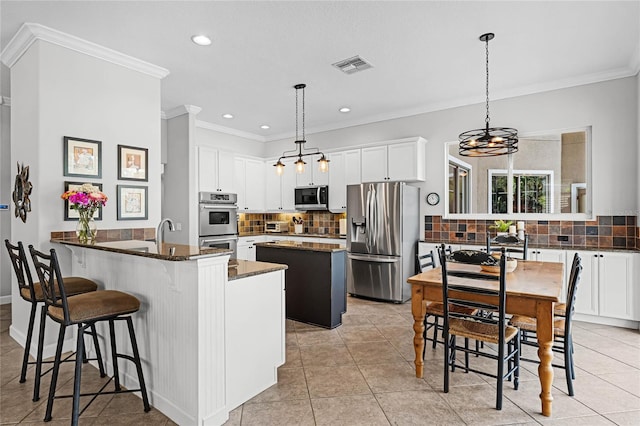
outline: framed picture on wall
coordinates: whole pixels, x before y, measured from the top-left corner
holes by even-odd
[[[95,178],[101,178],[102,167],[101,166],[102,159],[101,150],[101,141],[97,141],[66,136],[64,138],[64,148],[63,159],[64,157],[63,172],[64,176],[86,177]]]
[[[144,220],[148,219],[148,191],[146,186],[139,186],[117,185],[117,220]]]
[[[75,221],[79,220],[79,215],[76,209],[70,209],[70,204],[68,200],[65,200],[65,206],[64,221]],[[82,186],[86,182],[74,182],[64,181],[64,192],[71,190],[76,190]],[[97,210],[93,217],[95,221],[96,220],[102,220],[102,205]],[[91,184],[96,187],[102,192],[102,184],[93,182]]]
[[[122,145],[118,145],[118,180],[148,181],[148,155],[147,157],[148,149]]]

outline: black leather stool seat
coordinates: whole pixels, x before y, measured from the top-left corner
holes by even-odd
[[[135,297],[129,294],[114,290],[104,290],[95,292],[87,293],[71,296],[67,298],[69,321],[74,324],[97,321],[127,314],[133,313],[139,310],[140,304],[139,300]],[[56,321],[61,322],[65,320],[64,315],[64,311],[62,307],[52,305],[49,308],[49,316]],[[65,288],[68,288],[67,279],[64,278]]]
[[[80,277],[65,277],[64,280],[65,290],[67,295],[71,296],[84,293],[96,291],[97,289],[97,285],[94,281]],[[38,282],[33,283],[33,287],[35,298],[35,302],[44,302],[44,296],[41,284]],[[33,301],[30,292],[28,288],[22,288],[20,293],[22,298],[28,301]],[[58,295],[60,291],[57,281],[56,280],[56,289]]]

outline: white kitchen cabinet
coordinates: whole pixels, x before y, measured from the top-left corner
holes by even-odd
[[[304,156],[302,160],[307,163],[304,168],[304,172],[300,174],[295,173],[295,165],[292,170],[296,175],[296,186],[300,187],[320,185],[328,185],[329,178],[328,175],[328,171],[322,173],[319,169],[319,165],[318,161],[321,157],[321,155]],[[331,168],[331,163],[329,163],[329,168]],[[285,170],[285,173],[290,171]]]
[[[545,262],[556,262],[565,264],[567,261],[567,251],[560,249],[543,249],[536,248],[528,250],[527,257],[528,260]],[[562,284],[561,301],[565,302],[566,300],[568,272],[571,266],[572,258],[574,252],[571,252],[571,259],[568,259],[568,269],[566,265],[563,275]]]
[[[576,308],[576,313],[628,320],[636,320],[640,319],[638,312],[634,287],[635,275],[635,260],[638,256],[632,253],[614,252],[607,252],[577,251],[581,257],[583,269],[577,291]],[[573,256],[567,256],[567,264],[569,268]]]
[[[237,248],[237,259],[252,261],[256,261],[256,250],[255,243],[264,241],[264,236],[253,236],[251,237],[240,237],[238,241]]]
[[[199,191],[210,192],[234,192],[233,177],[234,179],[234,154],[230,152],[217,150],[209,147],[199,146],[197,151],[198,153],[198,185]]]
[[[265,192],[264,161],[247,158],[237,157],[234,160],[234,187],[237,194],[238,213],[253,212],[262,212],[265,207]]]
[[[265,180],[266,184],[265,193],[265,207],[267,211],[295,211],[294,200],[294,189],[296,185],[296,176],[292,160],[283,160],[285,167],[285,171],[281,176],[277,175],[274,165],[278,159],[265,161]]]
[[[346,211],[346,185],[357,184],[361,183],[361,175],[360,149],[341,152],[332,153],[328,155],[329,162],[329,210],[334,213]]]
[[[425,181],[425,140],[421,138],[412,138],[412,141],[401,142],[384,145],[362,148],[361,153],[361,174],[362,182],[383,181]]]

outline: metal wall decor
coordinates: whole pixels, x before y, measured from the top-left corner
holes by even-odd
[[[296,172],[300,174],[304,172],[304,165],[307,163],[301,158],[305,156],[318,155],[322,156],[317,161],[319,165],[319,169],[322,173],[328,171],[328,165],[329,161],[322,152],[321,152],[316,148],[309,148],[310,152],[303,153],[303,147],[306,142],[305,137],[305,92],[306,84],[298,84],[294,86],[296,93],[296,138],[295,143],[297,147],[296,149],[289,151],[285,151],[275,165],[278,176],[283,174],[285,165],[281,160],[288,158],[298,158],[294,163],[296,167]],[[298,128],[298,120],[299,116],[298,103],[298,91],[302,89],[302,139],[299,139]]]
[[[516,128],[496,127],[490,127],[489,106],[489,59],[488,42],[495,37],[493,33],[485,33],[478,38],[485,43],[486,53],[486,108],[485,127],[464,132],[459,135],[459,154],[463,156],[484,157],[497,156],[515,153],[518,151],[518,137]]]
[[[34,186],[29,181],[29,166],[24,167],[24,164],[17,163],[17,170],[18,172],[16,176],[12,196],[15,206],[15,217],[20,217],[23,222],[26,223],[27,217],[27,213],[31,211],[31,205],[29,197]]]

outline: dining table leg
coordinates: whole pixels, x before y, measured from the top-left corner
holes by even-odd
[[[537,320],[536,331],[538,342],[538,355],[540,362],[538,369],[538,373],[541,386],[541,391],[540,396],[542,407],[542,415],[547,416],[552,416],[552,404],[553,398],[551,392],[554,375],[552,364],[553,358],[553,353],[552,349],[553,343],[553,302],[539,301],[537,304],[537,310],[536,314]]]
[[[423,338],[424,328],[424,319],[426,312],[426,304],[423,298],[424,288],[420,285],[412,285],[412,293],[411,306],[414,323],[413,327],[414,331],[415,366],[416,370],[416,378],[423,378],[423,369],[424,365],[423,354],[425,342]]]

